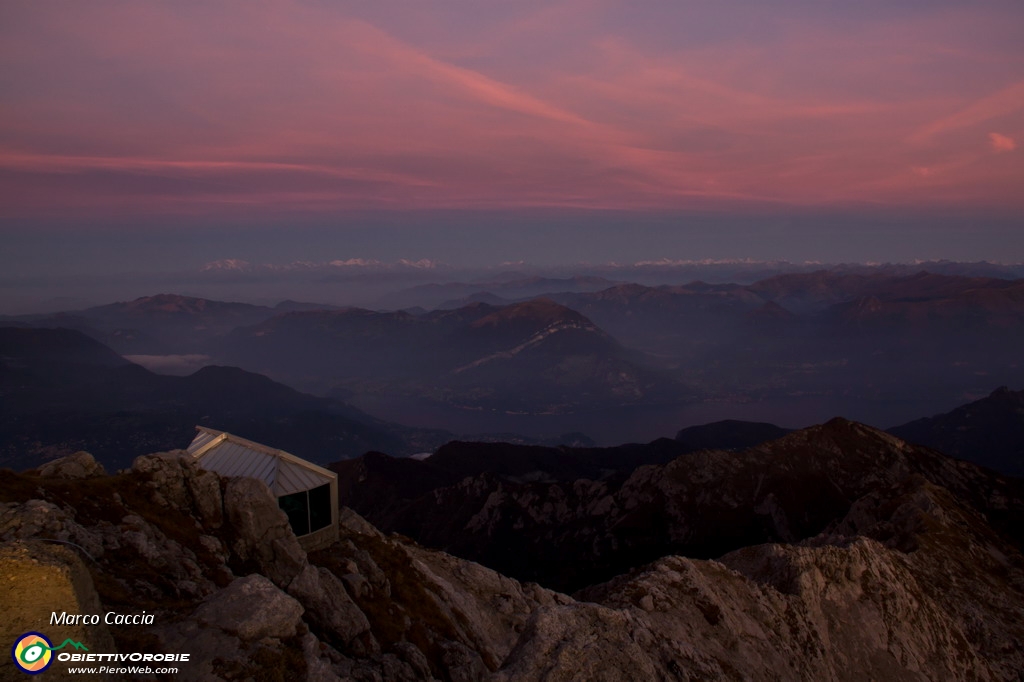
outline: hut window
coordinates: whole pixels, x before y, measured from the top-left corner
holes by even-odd
[[[309,519],[310,533],[330,525],[332,520],[330,484],[326,484],[310,490],[309,491]]]
[[[302,536],[321,529],[330,525],[332,518],[330,484],[328,483],[313,489],[282,496],[278,498],[280,508],[284,511],[288,517],[291,527],[296,536]]]

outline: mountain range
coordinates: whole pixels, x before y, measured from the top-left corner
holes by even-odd
[[[902,268],[843,268],[776,275],[750,284],[699,282],[654,286],[589,277],[552,278],[509,276],[478,283],[474,299],[439,309],[379,310],[339,308],[289,301],[270,307],[165,294],[58,315],[6,317],[6,325],[75,328],[156,371],[186,374],[205,364],[237,366],[305,391],[347,402],[384,420],[461,433],[519,433],[532,438],[582,431],[604,445],[667,435],[686,425],[732,418],[802,427],[840,413],[884,428],[948,409],[991,392],[993,386],[1024,384],[1016,339],[1024,334],[1024,280],[922,272],[911,274]],[[473,288],[455,283],[424,289],[436,299]],[[507,300],[487,289],[525,293],[523,300]],[[538,297],[533,293],[549,287],[562,290]]]
[[[1019,474],[1024,433],[1024,393],[1001,388],[980,399],[884,431],[841,417],[795,431],[761,421],[726,420],[662,430],[676,436],[602,448],[575,432],[542,444],[456,437],[451,432],[406,427],[365,414],[340,397],[391,396],[457,406],[469,414],[609,408],[595,419],[628,419],[678,399],[734,409],[752,398],[782,400],[801,390],[811,402],[829,395],[904,402],[904,412],[925,405],[920,393],[961,396],[996,377],[1016,380],[1020,282],[930,275],[879,278],[859,271],[789,276],[750,285],[693,283],[652,288],[634,283],[499,304],[481,302],[430,311],[378,311],[287,303],[275,308],[163,295],[84,311],[71,319],[81,329],[49,328],[47,318],[9,320],[0,330],[0,466],[28,470],[0,475],[0,571],[8,580],[0,637],[40,629],[51,609],[152,613],[152,628],[101,626],[45,630],[102,651],[190,651],[182,676],[197,679],[415,680],[692,679],[954,680],[1013,679],[1024,666],[1024,481]],[[315,551],[303,551],[274,495],[257,479],[221,479],[182,451],[197,423],[223,429],[329,466],[339,477],[338,541]],[[191,353],[244,368],[212,364],[185,376],[158,375],[123,358],[125,351]],[[303,383],[321,388],[319,396],[295,390]]]
[[[667,554],[710,559],[748,545],[776,542],[795,543],[828,532],[854,511],[857,501],[884,489],[888,495],[910,481],[942,486],[986,515],[990,524],[1020,541],[1024,507],[1004,507],[1002,495],[1019,496],[1023,480],[1001,478],[863,425],[837,418],[823,425],[812,427],[739,451],[709,450],[688,451],[682,441],[656,441],[648,445],[607,449],[543,451],[511,446],[449,444],[424,461],[398,461],[376,453],[334,465],[346,503],[381,529],[401,533],[425,544],[489,566],[514,577],[569,591],[602,581]]]
[[[192,439],[195,424],[204,424],[246,433],[255,438],[284,443],[293,452],[316,462],[355,456],[368,450],[381,449],[401,455],[434,448],[452,436],[444,432],[412,429],[383,422],[335,400],[303,394],[265,377],[232,367],[208,366],[186,377],[158,375],[128,361],[75,329],[0,328],[0,466],[25,467],[77,450],[88,449],[111,468],[127,467],[138,454],[181,447]]]
[[[598,404],[635,402],[672,391],[671,383],[645,367],[642,354],[628,351],[583,315],[543,297],[501,307],[479,303],[448,311],[436,311],[415,315],[405,312],[376,312],[359,309],[325,312],[312,311],[277,316],[255,326],[236,329],[225,339],[219,356],[230,362],[308,389],[324,391],[341,390],[343,395],[382,392],[451,403],[470,409],[548,412]]]

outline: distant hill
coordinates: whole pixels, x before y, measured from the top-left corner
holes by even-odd
[[[582,314],[547,299],[534,300],[498,307],[479,302],[458,309],[413,315],[407,312],[377,312],[359,309],[291,313],[277,316],[253,326],[235,330],[225,338],[218,356],[230,364],[243,366],[311,390],[324,391],[341,387],[353,393],[376,391],[477,408],[539,412],[575,409],[582,405],[634,403],[668,390],[668,382],[644,366],[642,357],[625,349]]]
[[[724,420],[718,422],[688,427],[679,431],[674,439],[688,452],[703,450],[735,450],[753,447],[765,442],[783,437],[791,431],[773,424],[732,420]]]
[[[616,285],[619,281],[597,276],[579,275],[564,278],[514,275],[507,278],[470,282],[429,283],[391,293],[381,298],[376,305],[384,309],[401,309],[417,306],[427,309],[460,307],[474,300],[481,300],[491,303],[544,296],[560,292],[574,292],[597,291]]]
[[[961,458],[1006,474],[1024,477],[1024,391],[1014,391],[1002,386],[985,398],[959,407],[947,413],[920,419],[889,429],[890,433],[909,441],[934,448],[954,457]]]
[[[909,276],[822,271],[779,275],[750,285],[691,283],[685,285],[650,287],[634,284],[619,285],[599,292],[555,295],[553,299],[583,314],[624,343],[647,351],[685,356],[696,349],[712,347],[724,341],[733,344],[749,341],[749,335],[769,330],[774,335],[765,341],[770,344],[778,333],[812,342],[822,335],[834,335],[836,327],[843,333],[850,324],[886,324],[924,333],[931,329],[958,326],[1007,329],[1024,327],[1024,280],[951,276],[922,272]]]
[[[126,466],[139,454],[183,447],[192,439],[196,423],[234,432],[322,463],[376,449],[405,455],[432,448],[451,435],[419,431],[381,422],[337,401],[303,394],[260,375],[229,367],[210,366],[184,377],[157,375],[127,361],[83,334],[74,330],[0,328],[0,466],[27,467],[79,449],[91,452],[110,469]]]
[[[1018,338],[1024,338],[1024,280],[955,276],[923,272],[907,275],[867,272],[822,271],[781,275],[749,285],[719,285],[696,282],[678,286],[621,285],[600,292],[558,295],[558,302],[579,311],[625,345],[656,355],[667,369],[675,369],[685,385],[706,390],[714,399],[738,403],[771,403],[800,397],[834,405],[833,414],[858,414],[880,425],[888,425],[990,387],[994,382],[1005,383],[1024,381]]]
[[[692,282],[654,286],[616,281],[626,271],[606,271],[607,277],[532,277],[523,272],[479,282],[437,284],[420,290],[456,306],[449,309],[412,308],[389,312],[285,302],[273,308],[165,294],[68,313],[5,319],[11,324],[73,328],[156,371],[184,373],[204,364],[237,366],[317,395],[330,395],[390,420],[470,434],[516,432],[532,437],[581,430],[605,444],[668,435],[693,414],[706,421],[734,418],[802,425],[841,413],[882,427],[935,412],[999,385],[1024,383],[1018,338],[1024,338],[1024,280],[1005,279],[1017,270],[982,264],[936,263],[937,272],[914,271],[915,266],[846,266],[783,274],[772,268],[755,284]],[[649,266],[681,276],[690,271],[666,263]],[[489,286],[514,302],[477,290]],[[522,296],[549,288],[547,297]]]
[[[50,328],[62,327],[79,330],[122,354],[173,354],[204,353],[208,351],[210,342],[239,326],[254,324],[282,312],[278,309],[241,303],[224,302],[173,294],[161,294],[91,308],[70,313],[21,316],[13,319],[39,327]]]
[[[42,329],[31,327],[0,327],[0,361],[9,370],[44,370],[55,365],[75,365],[97,367],[118,367],[131,364],[111,349],[79,332],[67,329]]]
[[[24,315],[4,318],[6,323],[45,328],[66,328],[78,330],[123,355],[182,355],[194,353],[208,353],[216,342],[235,328],[253,325],[277,315],[295,311],[337,310],[337,306],[286,300],[272,307],[233,302],[227,302],[174,294],[159,294],[75,311],[41,315]]]

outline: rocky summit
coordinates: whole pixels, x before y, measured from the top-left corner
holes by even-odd
[[[87,642],[97,652],[189,652],[189,662],[178,663],[180,680],[502,680],[1017,680],[1024,669],[1024,558],[1021,553],[1022,484],[855,423],[839,422],[794,433],[744,452],[697,452],[605,480],[515,483],[486,472],[420,495],[441,504],[457,486],[506,485],[501,491],[459,498],[448,523],[480,539],[511,510],[538,523],[553,517],[548,555],[539,540],[526,546],[542,564],[554,553],[567,563],[598,560],[630,538],[670,538],[636,544],[633,562],[618,554],[623,571],[565,594],[539,582],[522,581],[397,534],[386,534],[348,507],[341,508],[339,540],[318,551],[304,552],[269,489],[253,479],[226,479],[200,468],[182,451],[140,456],[129,470],[107,475],[85,452],[24,473],[4,472],[0,482],[0,601],[5,605],[0,635],[5,643],[30,630]],[[50,625],[53,611],[152,616],[152,625]],[[711,559],[684,552],[694,537],[707,544],[717,535],[729,539]],[[554,532],[563,525],[577,535],[589,525],[603,539],[589,549]],[[533,486],[566,486],[574,494],[527,497]],[[0,679],[23,679],[8,658],[0,667]],[[751,526],[747,509],[764,522]]]

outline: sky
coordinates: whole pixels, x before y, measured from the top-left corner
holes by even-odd
[[[0,4],[0,267],[7,276],[186,268],[226,257],[268,262],[303,259],[427,257],[464,264],[672,258],[783,258],[834,261],[933,259],[1024,261],[1024,3],[905,0],[699,2],[311,1],[168,2],[9,0]]]

